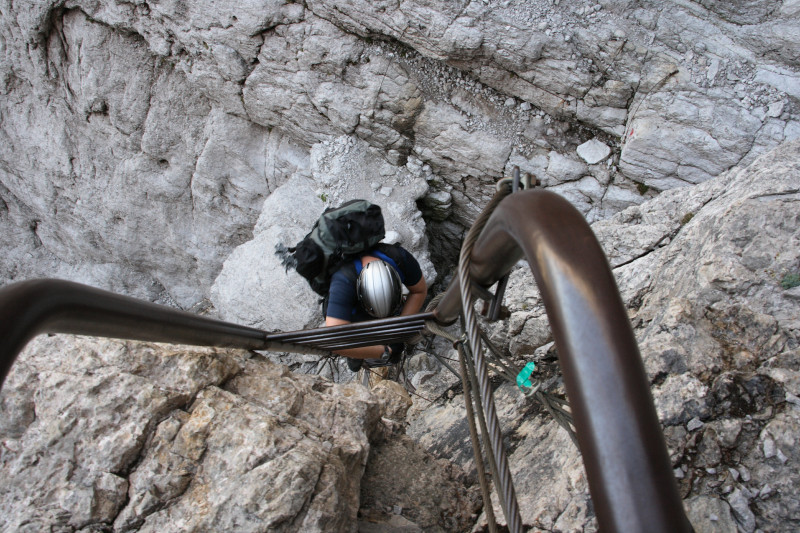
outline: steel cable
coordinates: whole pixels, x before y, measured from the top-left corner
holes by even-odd
[[[493,452],[491,440],[482,403],[480,397],[477,392],[473,398],[476,408],[476,413],[480,427],[483,444],[486,456],[495,485],[500,478],[496,458]],[[459,356],[464,358],[466,363],[467,376],[473,390],[479,391],[479,384],[476,377],[474,362],[469,351],[469,346],[462,342],[458,345],[459,349]],[[506,503],[504,491],[498,490],[498,499],[505,515]],[[491,499],[485,504],[491,506]]]
[[[494,482],[500,486],[498,492],[502,491],[503,510],[509,528],[512,533],[522,532],[522,524],[518,504],[505,450],[502,441],[502,435],[490,384],[486,362],[483,355],[479,326],[474,312],[469,271],[471,252],[476,241],[492,212],[504,197],[511,193],[511,188],[505,184],[498,191],[476,220],[466,236],[460,254],[458,272],[461,294],[462,314],[465,321],[470,350],[472,353],[476,376],[479,383],[479,397],[482,403],[487,425],[491,449],[497,461],[497,478]]]
[[[487,460],[493,479],[498,479],[498,472],[496,462],[489,439],[486,421],[478,393],[479,387],[475,375],[474,366],[468,353],[469,347],[464,344],[464,338],[459,338],[442,328],[435,321],[425,323],[430,332],[451,341],[457,349],[461,370],[460,378],[464,389],[464,398],[473,449],[477,466],[480,462],[482,468],[482,454],[479,437],[475,428],[475,420],[476,416],[479,422]],[[484,507],[490,528],[495,520],[488,483],[484,471],[479,469],[479,481],[484,499]],[[501,508],[505,508],[503,496],[498,490],[498,498],[501,503]],[[476,410],[471,407],[474,398]],[[475,398],[471,393],[472,389],[476,391]]]
[[[496,533],[497,527],[491,500],[491,495],[486,477],[485,469],[482,457],[480,443],[475,425],[475,416],[472,407],[472,398],[470,381],[462,343],[458,343],[459,360],[461,369],[461,378],[464,391],[465,404],[475,463],[484,501],[484,508],[486,513],[488,526],[491,533]],[[487,452],[487,457],[491,461]]]

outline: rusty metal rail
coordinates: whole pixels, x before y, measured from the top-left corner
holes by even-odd
[[[149,341],[253,349],[261,349],[264,345],[264,334],[258,330],[201,317],[166,307],[67,281],[50,279],[38,279],[11,284],[0,289],[0,386],[4,380],[15,358],[29,340],[41,333],[68,333]]]
[[[328,328],[290,333],[271,334],[261,330],[209,318],[68,281],[52,279],[39,279],[10,284],[0,289],[0,388],[16,356],[34,336],[45,333],[65,333],[166,343],[326,355],[333,349],[387,343],[402,342],[419,335],[424,326],[424,321],[433,317],[430,313]]]
[[[469,274],[472,281],[487,287],[499,280],[523,257],[527,259],[544,301],[557,349],[600,530],[608,532],[670,532],[692,531],[681,502],[643,364],[629,320],[608,262],[590,227],[579,212],[560,196],[547,191],[531,190],[510,195],[497,207],[474,246]],[[453,281],[433,313],[439,323],[452,323],[460,314],[460,287]]]

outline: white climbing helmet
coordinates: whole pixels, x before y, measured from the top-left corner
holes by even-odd
[[[367,312],[375,318],[383,318],[397,314],[400,309],[402,292],[400,279],[395,269],[382,260],[374,260],[364,266],[357,281],[357,292],[359,300]]]

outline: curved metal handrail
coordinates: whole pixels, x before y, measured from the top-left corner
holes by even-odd
[[[16,356],[34,336],[44,333],[67,333],[157,342],[252,349],[265,349],[265,334],[260,330],[224,322],[68,281],[52,279],[37,279],[10,284],[0,289],[0,387],[3,382]]]
[[[681,502],[643,364],[629,320],[608,262],[593,232],[581,214],[561,196],[547,191],[530,190],[511,195],[502,201],[488,221],[473,249],[470,278],[479,284],[489,286],[506,274],[523,256],[527,259],[543,298],[557,349],[598,522],[602,531],[624,531],[671,532],[692,531]],[[433,314],[440,323],[453,323],[460,313],[460,290],[456,279],[448,288]]]
[[[433,317],[426,313],[319,329],[284,333],[272,333],[194,314],[81,284],[57,279],[37,279],[10,284],[0,289],[0,389],[17,355],[32,338],[41,333],[65,333],[165,343],[325,355],[330,354],[331,350],[406,341],[415,337],[423,330],[425,321]]]

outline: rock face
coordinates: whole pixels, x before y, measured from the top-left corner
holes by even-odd
[[[299,329],[320,323],[317,298],[298,275],[283,268],[274,248],[296,243],[325,208],[359,196],[383,206],[390,239],[415,252],[429,281],[448,277],[464,231],[493,194],[494,182],[517,166],[571,201],[592,223],[614,269],[641,347],[682,495],[696,530],[797,531],[800,287],[799,178],[800,96],[800,5],[796,0],[682,1],[394,1],[125,2],[114,0],[25,0],[0,4],[0,282],[43,277],[65,278],[271,330]],[[0,519],[8,530],[356,530],[468,530],[477,524],[474,470],[457,380],[422,352],[408,366],[418,393],[402,434],[407,399],[387,384],[381,392],[290,373],[283,367],[236,353],[56,337],[37,340],[15,367],[2,392]],[[580,456],[564,431],[505,384],[496,390],[525,525],[542,530],[593,530],[596,526]],[[558,393],[558,366],[543,307],[529,273],[522,267],[512,274],[506,300],[511,319],[488,327],[491,337],[520,362],[535,359]],[[380,465],[393,462],[408,467],[393,481]]]
[[[267,197],[295,176],[321,177],[314,186],[329,197],[313,155],[345,141],[359,147],[364,169],[384,168],[380,177],[363,176],[406,200],[417,199],[436,243],[432,258],[442,272],[449,267],[462,233],[491,194],[492,181],[518,167],[572,200],[592,221],[605,218],[664,189],[702,182],[800,134],[797,6],[789,1],[707,2],[465,2],[404,0],[396,3],[262,0],[244,5],[214,2],[143,4],[117,0],[16,2],[3,7],[0,73],[0,224],[4,253],[0,261],[0,280],[9,281],[41,276],[62,277],[188,308],[203,302],[234,249],[254,240]],[[403,186],[408,171],[428,181],[427,192]],[[576,149],[589,143],[609,147],[589,156]],[[410,214],[408,204],[387,210],[403,221]],[[352,176],[334,173],[337,183]]]
[[[0,504],[3,529],[141,530],[208,529],[311,531],[463,531],[483,525],[459,382],[420,351],[406,367],[417,390],[413,403],[400,384],[384,381],[371,391],[356,383],[336,384],[317,376],[295,374],[260,357],[231,352],[56,336],[37,338],[15,364],[0,396],[3,411]],[[696,531],[793,531],[798,528],[796,491],[800,461],[794,445],[800,433],[800,208],[800,141],[794,141],[700,186],[672,190],[592,226],[608,255],[636,332],[682,498]],[[495,393],[524,524],[540,530],[595,530],[596,524],[581,456],[564,430],[543,410],[505,383]],[[520,362],[534,360],[550,391],[563,393],[543,307],[526,266],[512,272],[506,302],[511,319],[487,327],[490,337]],[[452,358],[446,342],[434,344],[440,355]]]
[[[696,187],[676,189],[592,226],[608,256],[636,332],[682,496],[696,531],[793,531],[798,527],[796,497],[798,458],[792,444],[800,434],[798,359],[800,344],[800,142],[794,141],[758,159],[749,167],[736,169]],[[510,454],[510,463],[524,523],[536,530],[583,530],[596,528],[580,456],[567,435],[538,404],[530,404],[511,385],[501,385],[495,395]],[[555,363],[542,304],[527,265],[512,272],[506,299],[512,319],[489,328],[491,336],[521,361],[537,360],[540,380],[552,375]],[[450,400],[438,390],[439,401],[426,409],[413,409],[409,434],[434,454],[450,458],[468,470],[473,468],[461,395]],[[429,398],[436,391],[423,385],[416,392]],[[552,390],[564,393],[556,381]]]
[[[474,489],[465,488],[460,471],[434,458],[396,430],[411,402],[403,388],[389,381],[372,393],[357,384],[335,385],[316,376],[293,375],[284,367],[230,352],[56,336],[33,341],[13,369],[0,396],[4,416],[0,430],[3,446],[0,468],[4,482],[0,492],[0,528],[10,531],[70,530],[163,531],[179,529],[249,531],[357,531],[360,519],[368,528],[397,522],[431,531],[465,530],[480,504]],[[412,484],[423,476],[436,491],[435,498],[421,499]],[[398,462],[404,461],[401,475],[394,472]],[[371,467],[361,482],[369,456]]]

